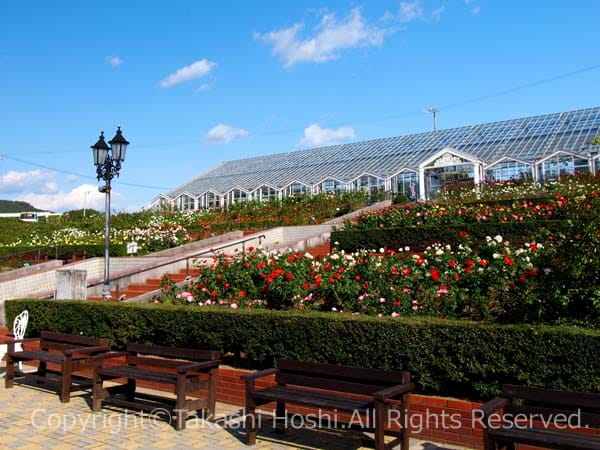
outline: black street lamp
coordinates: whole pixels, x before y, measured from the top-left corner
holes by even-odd
[[[104,273],[103,298],[106,300],[111,298],[109,278],[110,216],[110,203],[111,181],[115,176],[119,177],[119,172],[121,168],[121,163],[125,160],[126,150],[129,143],[123,136],[119,125],[115,137],[109,142],[110,147],[106,144],[103,131],[97,142],[91,147],[93,151],[93,158],[97,173],[97,179],[105,182],[104,186],[99,187],[99,192],[105,193],[105,244]]]

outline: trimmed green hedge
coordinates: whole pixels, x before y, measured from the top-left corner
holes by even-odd
[[[306,361],[339,363],[353,366],[411,370],[414,375],[420,392],[477,399],[487,398],[496,393],[502,382],[579,391],[600,392],[600,332],[569,327],[551,327],[516,325],[496,325],[436,319],[376,318],[343,314],[194,308],[159,305],[40,300],[12,300],[5,303],[7,324],[25,308],[30,312],[28,335],[35,336],[43,329],[109,338],[114,348],[123,348],[127,341],[186,347],[208,348],[234,354],[236,365],[248,360],[263,366],[272,364],[272,357],[287,357]]]
[[[384,248],[396,250],[407,246],[415,248],[437,242],[445,244],[456,245],[462,242],[458,232],[465,231],[476,240],[483,240],[487,236],[501,235],[508,240],[523,241],[537,234],[543,229],[553,232],[565,232],[573,226],[572,222],[565,220],[517,222],[505,223],[478,223],[458,225],[434,226],[422,226],[395,228],[383,228],[348,230],[339,230],[331,233],[331,243],[337,242],[336,247],[341,250],[352,252],[362,249],[375,249]]]

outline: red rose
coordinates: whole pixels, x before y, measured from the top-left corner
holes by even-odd
[[[285,276],[286,279],[290,280],[294,278],[293,274],[289,272],[287,272]]]
[[[451,262],[450,260],[448,264],[451,268],[455,268],[457,265],[457,263],[455,261],[451,260]]]
[[[246,292],[244,290],[240,290],[238,294],[240,298],[241,296],[242,298],[246,296]]]
[[[432,269],[430,272],[430,274],[433,280],[437,282],[438,281],[440,280],[440,274],[438,270],[436,269]]]

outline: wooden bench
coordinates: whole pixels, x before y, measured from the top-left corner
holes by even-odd
[[[285,430],[286,404],[292,404],[349,414],[367,418],[364,429],[374,432],[375,438],[369,442],[377,449],[389,448],[400,443],[403,450],[409,449],[409,433],[407,427],[403,427],[399,430],[386,430],[388,414],[391,408],[397,406],[397,401],[402,400],[401,409],[396,417],[400,423],[405,425],[404,412],[408,410],[407,394],[415,389],[409,372],[358,368],[329,364],[316,364],[284,359],[276,359],[275,368],[260,371],[242,376],[246,386],[246,421],[247,443],[251,445],[255,444],[257,424],[256,407],[276,401],[276,411],[275,424],[279,433]],[[277,385],[257,390],[255,384],[256,379],[275,374]],[[391,442],[385,443],[385,433],[397,437]]]
[[[73,371],[89,368],[93,365],[92,356],[109,351],[108,339],[103,339],[45,331],[41,331],[41,338],[31,338],[8,341],[7,362],[7,370],[5,384],[7,389],[12,388],[15,376],[32,378],[39,382],[57,384],[61,402],[67,404],[70,400],[70,391],[92,386],[91,379],[80,376],[73,375]],[[39,361],[37,372],[32,374],[16,373],[15,363],[25,361]],[[39,350],[31,350],[15,351],[15,343],[40,341]],[[61,366],[61,372],[47,369],[48,362]]]
[[[600,428],[600,394],[560,391],[509,385],[503,385],[502,395],[491,400],[480,408],[480,413],[483,417],[484,429],[484,450],[501,449],[514,449],[516,443],[552,449],[600,449],[600,435],[579,431],[575,428]]]
[[[169,421],[175,416],[175,429],[180,430],[185,429],[185,422],[190,411],[206,410],[207,414],[205,418],[212,418],[215,412],[216,394],[216,385],[220,361],[220,352],[194,349],[186,349],[128,343],[127,351],[107,354],[97,356],[94,369],[93,400],[92,407],[93,411],[100,411],[104,402],[128,408],[151,412],[159,409],[169,412]],[[137,381],[157,382],[172,385],[176,399],[146,393],[136,392]],[[126,356],[126,364],[104,368],[103,362],[110,358]],[[103,388],[103,381],[117,379],[126,379],[125,384]],[[207,389],[207,395],[201,398],[187,399],[187,394]]]

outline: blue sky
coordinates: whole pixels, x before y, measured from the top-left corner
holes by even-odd
[[[29,200],[38,207],[60,210],[87,207],[103,208],[89,147],[102,129],[110,139],[119,123],[131,144],[119,180],[115,183],[113,208],[130,211],[143,206],[155,196],[224,161],[334,143],[393,136],[430,130],[431,118],[422,111],[429,106],[440,107],[439,128],[443,128],[600,105],[600,67],[508,94],[461,105],[457,103],[600,64],[597,28],[600,2],[593,0],[565,1],[469,0],[348,1],[228,1],[40,1],[5,2],[0,39],[0,198]]]

